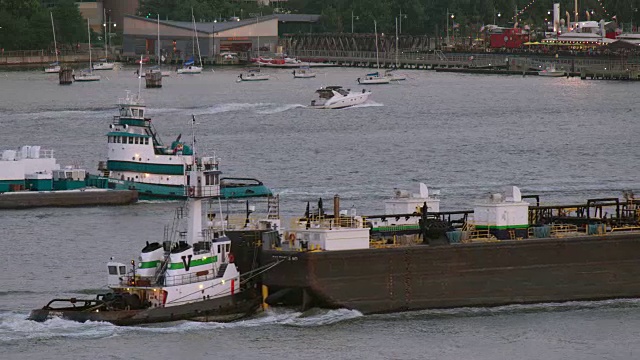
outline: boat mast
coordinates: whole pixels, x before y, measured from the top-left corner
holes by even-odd
[[[54,43],[54,49],[56,60],[57,63],[58,61],[57,43],[56,40],[55,29],[52,12],[50,12],[52,28]]]
[[[377,23],[375,19],[374,22],[374,28],[375,36],[376,54],[376,59],[378,71],[380,69],[379,66],[379,58],[378,51],[379,53],[378,46],[377,29]]]
[[[395,58],[396,68],[398,68],[398,19],[396,16],[396,40],[396,45]]]
[[[198,54],[200,67],[202,67],[202,63],[200,51],[199,42],[197,34],[196,24],[194,15],[193,14],[193,7],[192,9],[192,19],[193,23],[195,40],[198,48]]]
[[[161,57],[160,42],[160,35],[159,18],[159,14],[157,14],[157,55],[157,63],[159,67],[161,63],[161,62],[160,55]]]
[[[87,18],[88,37],[89,51],[89,71],[91,74],[92,70],[92,66],[91,49],[90,30],[90,22]]]
[[[108,55],[107,46],[108,36],[107,32],[108,30],[108,26],[110,25],[107,21],[106,15],[106,11],[103,7],[103,12],[104,30],[104,43],[105,57],[105,61],[108,61]]]

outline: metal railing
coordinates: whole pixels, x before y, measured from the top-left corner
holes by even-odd
[[[207,274],[197,275],[199,273],[190,273],[181,275],[169,276],[161,276],[150,278],[137,276],[124,276],[120,278],[120,286],[135,286],[142,287],[167,286],[174,286],[195,283],[215,279],[215,269],[210,269],[208,270],[202,270]]]

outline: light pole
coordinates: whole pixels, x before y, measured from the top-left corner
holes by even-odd
[[[402,18],[407,19],[407,14],[403,14],[401,10],[400,9],[399,20],[399,32],[401,35],[402,31]]]
[[[501,12],[496,12],[496,10],[494,7],[494,22],[493,20],[494,25],[497,25],[496,18],[497,15],[498,21],[501,17]]]
[[[351,32],[353,35],[354,31],[354,19],[357,20],[359,20],[359,16],[355,16],[352,10],[351,15]]]
[[[449,27],[448,22],[449,24],[449,18],[451,18],[452,24],[454,21],[455,16],[453,13],[449,13],[448,7],[447,9],[446,27],[447,39],[447,44],[449,44]],[[452,25],[453,27],[453,23]],[[453,32],[453,29],[452,30]]]

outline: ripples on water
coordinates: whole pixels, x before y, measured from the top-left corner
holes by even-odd
[[[357,206],[359,213],[378,213],[394,187],[416,190],[418,181],[441,190],[442,209],[470,208],[474,202],[507,185],[521,185],[523,192],[540,194],[544,203],[562,203],[621,195],[621,190],[634,189],[638,194],[637,139],[640,129],[636,96],[638,83],[449,74],[415,71],[406,83],[370,88],[373,92],[370,102],[357,108],[331,111],[305,109],[319,85],[341,85],[359,90],[354,80],[363,72],[356,69],[326,69],[319,78],[293,81],[288,70],[276,72],[274,79],[254,84],[234,82],[238,69],[222,70],[200,76],[175,76],[163,79],[164,89],[142,90],[151,117],[166,143],[181,134],[189,139],[191,115],[196,115],[198,150],[221,157],[224,175],[258,177],[281,194],[281,209],[286,216],[302,214],[307,201],[341,194],[343,207]],[[145,241],[157,241],[179,203],[151,201],[125,207],[12,211],[0,212],[0,238],[4,275],[0,283],[0,342],[11,358],[48,359],[76,358],[104,354],[116,359],[171,357],[228,358],[398,359],[637,359],[638,304],[636,300],[427,311],[414,313],[365,316],[350,310],[315,310],[302,314],[292,311],[274,312],[234,324],[180,323],[160,326],[121,328],[101,323],[78,324],[58,319],[40,325],[24,320],[29,309],[40,307],[56,296],[93,297],[105,282],[104,263],[112,256],[124,262],[135,257]],[[100,83],[58,86],[56,77],[30,72],[0,73],[0,149],[37,145],[55,150],[61,164],[78,163],[93,171],[106,150],[105,136],[118,98],[138,89],[133,67],[107,73]]]

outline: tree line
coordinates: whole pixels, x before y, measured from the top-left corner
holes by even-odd
[[[44,8],[39,0],[0,0],[0,48],[6,51],[13,50],[48,49],[53,50],[53,35],[50,17],[50,11],[53,15],[58,48],[72,47],[79,43],[86,43],[88,38],[86,21],[82,17],[77,6],[73,0],[61,0],[52,8]]]

